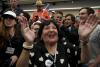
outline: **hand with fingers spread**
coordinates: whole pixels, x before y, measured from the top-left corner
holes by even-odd
[[[31,43],[32,43],[35,37],[34,30],[31,30],[29,27],[28,21],[27,20],[24,16],[21,16],[18,18],[21,25],[21,30],[23,35],[26,42]]]
[[[96,16],[97,15],[90,14],[86,21],[84,22],[80,22],[79,26],[79,30],[78,30],[80,38],[80,39],[84,41],[88,40],[89,36],[96,26],[97,26],[98,22],[97,23],[98,20]]]

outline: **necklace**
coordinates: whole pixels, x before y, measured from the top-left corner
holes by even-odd
[[[45,65],[48,67],[52,67],[50,66],[56,67],[56,58],[57,50],[55,49],[53,54],[51,54],[53,53],[49,54],[49,57],[52,59],[48,59],[45,61]],[[57,49],[57,45],[56,43],[56,47]]]
[[[56,63],[55,65],[56,61],[56,51],[53,58],[53,55],[50,54],[50,56],[53,61],[54,67],[56,67]]]
[[[50,66],[54,65],[54,67],[56,67],[56,54],[55,52],[54,56],[50,54],[49,56],[51,59],[52,60],[48,59],[45,61],[45,65],[48,67],[52,67]]]

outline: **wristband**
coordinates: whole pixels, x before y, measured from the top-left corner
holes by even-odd
[[[84,46],[87,45],[88,41],[86,41],[80,40],[80,44],[81,42],[83,47]]]
[[[24,50],[25,49],[29,49],[29,50],[33,48],[33,44],[30,46],[27,45],[27,42],[24,42],[23,45]]]

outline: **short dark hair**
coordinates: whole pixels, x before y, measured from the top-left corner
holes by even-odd
[[[60,11],[56,11],[56,14],[61,14],[63,17],[63,12]]]
[[[79,10],[80,12],[82,9],[86,9],[88,14],[88,15],[96,13],[95,12],[92,8],[88,7],[84,7]]]
[[[29,22],[30,17],[29,13],[24,11],[22,12],[24,17],[26,17]]]
[[[69,16],[70,16],[72,21],[75,22],[75,16],[72,14],[67,14],[66,13],[65,18]]]

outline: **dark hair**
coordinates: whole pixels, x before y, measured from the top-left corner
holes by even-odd
[[[56,14],[61,14],[63,17],[63,12],[60,11],[56,11]]]
[[[72,14],[68,14],[64,16],[66,17],[65,18],[69,16],[70,16],[72,21],[75,22],[75,16]]]
[[[29,13],[23,11],[22,14],[23,12],[23,14],[27,19],[29,22],[30,17]]]
[[[95,12],[92,8],[88,7],[84,7],[79,10],[80,12],[82,9],[86,9],[88,14],[88,15],[96,13]]]
[[[57,21],[53,19],[49,19],[51,20],[43,20],[40,26],[38,33],[38,36],[40,39],[43,31],[43,28],[51,23],[53,23],[56,27],[58,31],[58,38],[61,39],[61,35],[59,27],[57,24]]]

